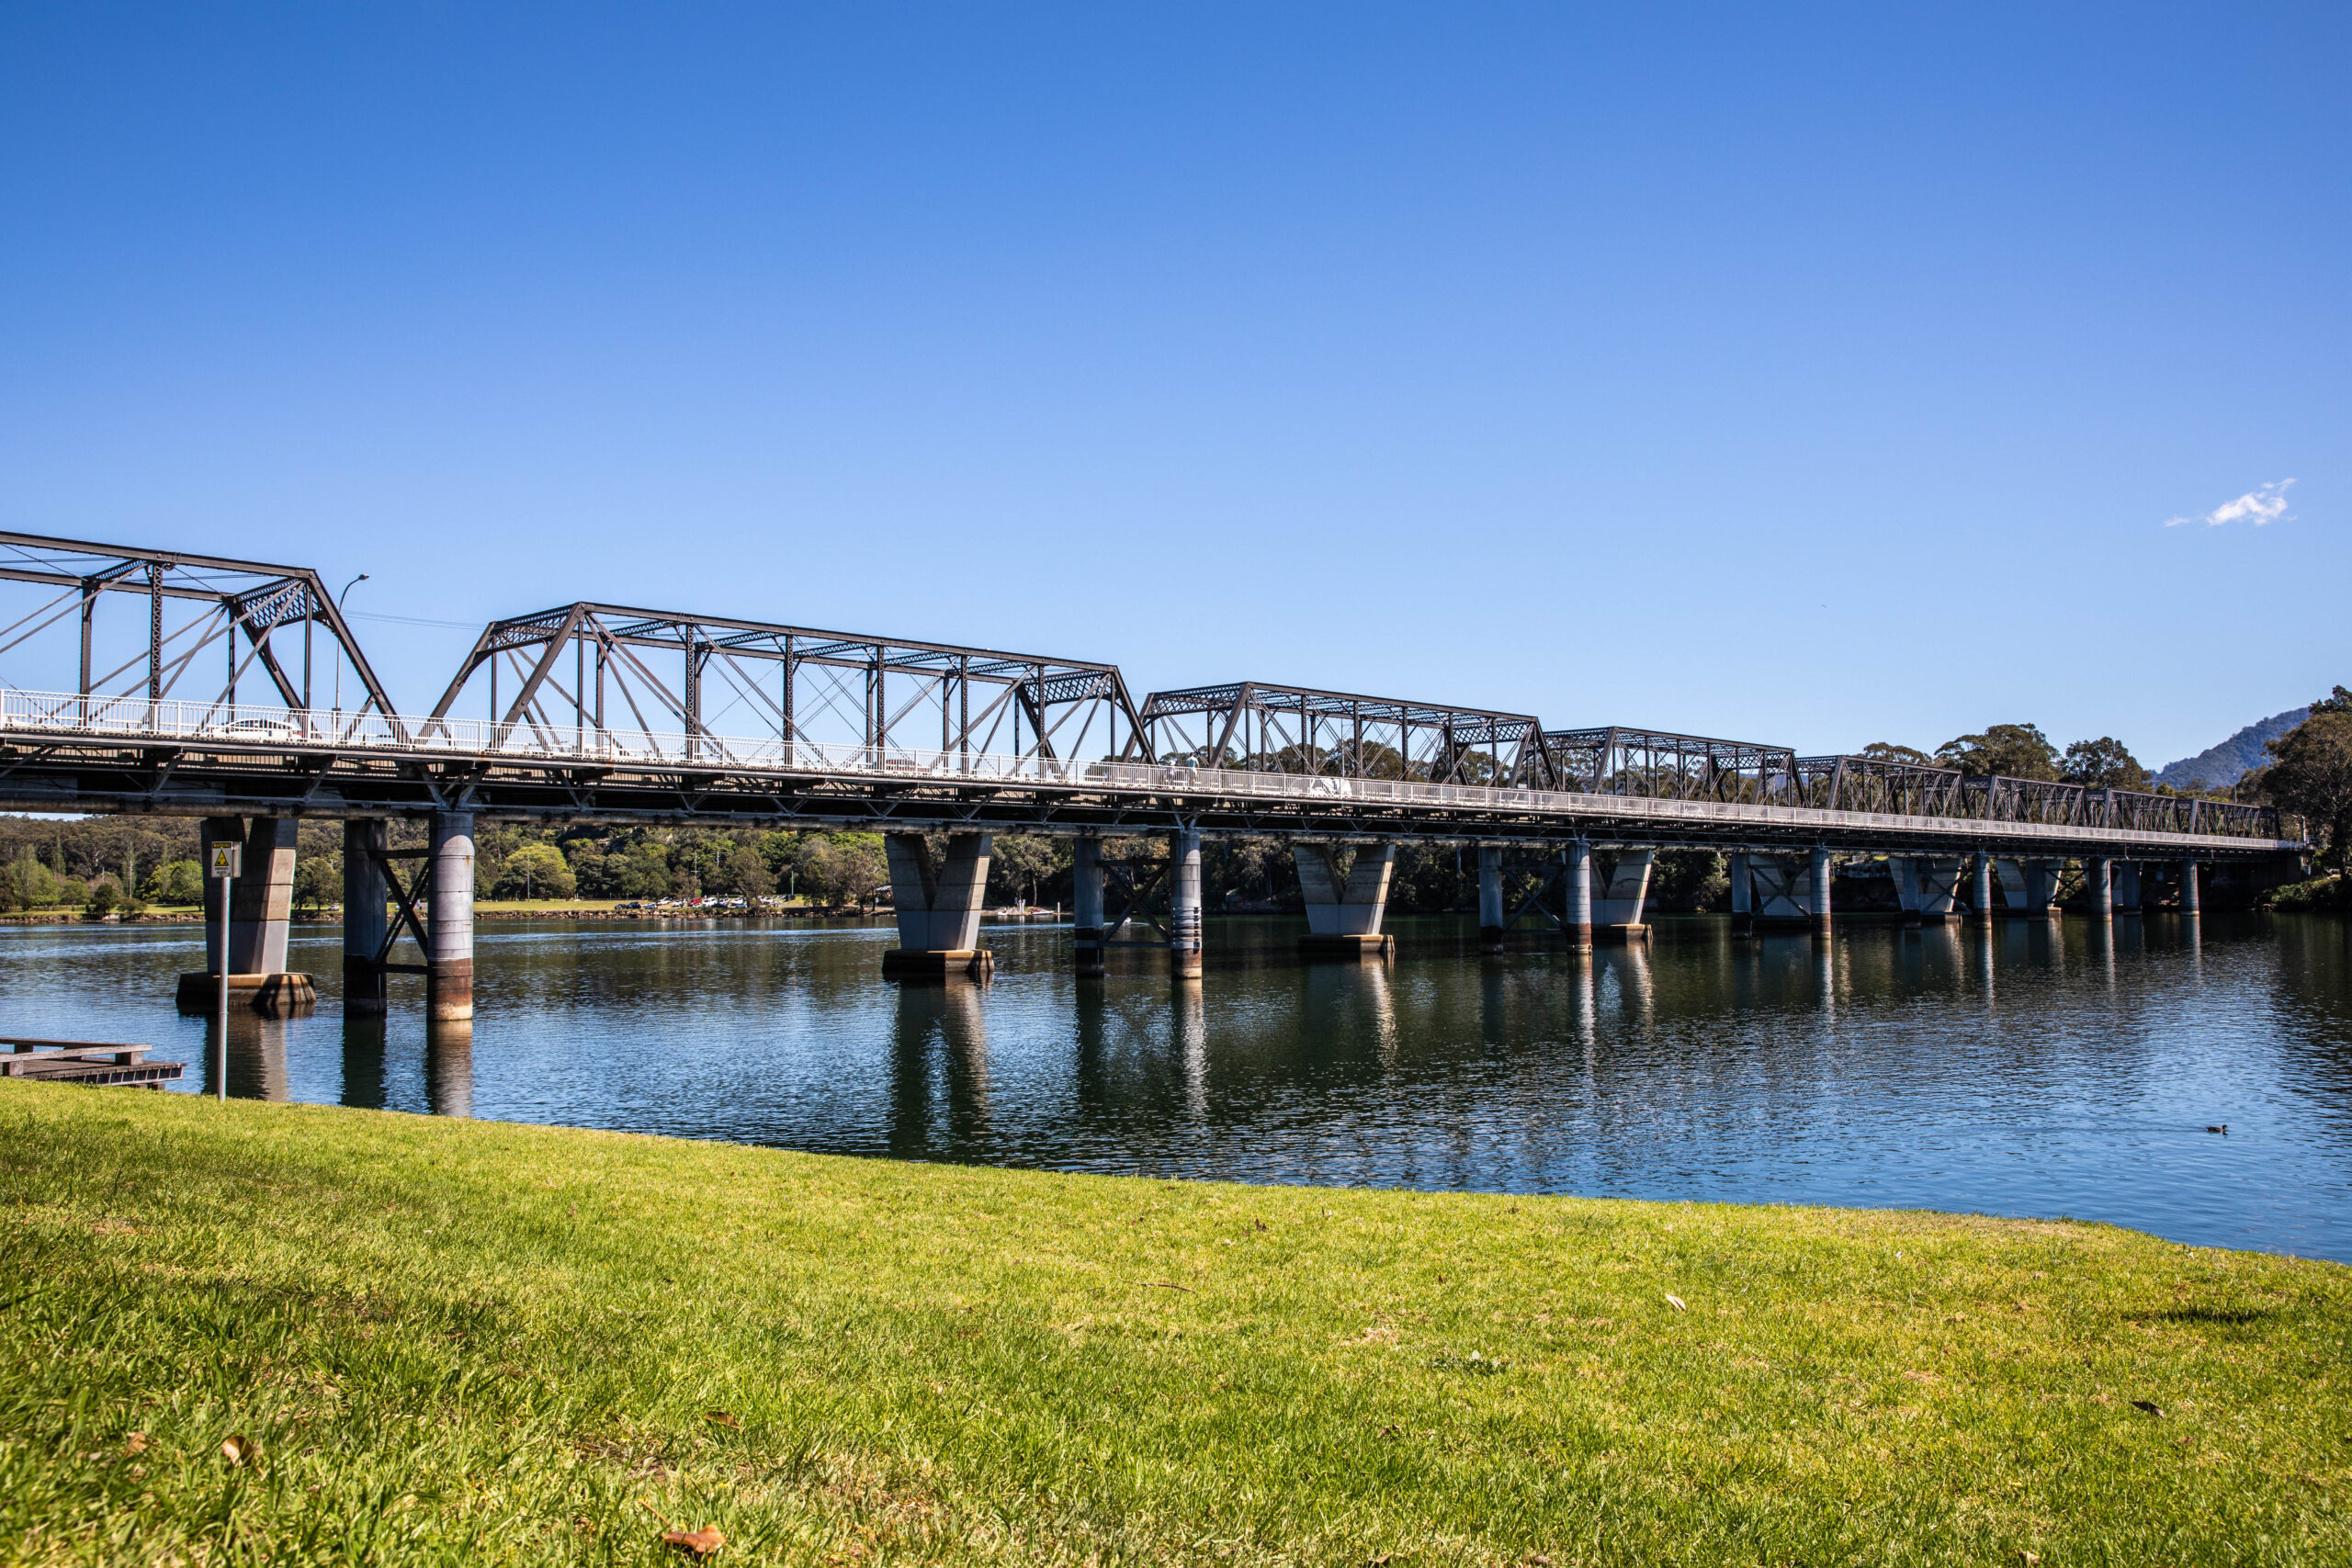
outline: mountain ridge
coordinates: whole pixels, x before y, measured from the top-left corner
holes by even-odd
[[[2219,743],[2196,755],[2166,764],[2153,773],[2151,782],[2184,790],[2198,780],[2210,788],[2225,788],[2234,784],[2249,770],[2265,765],[2270,760],[2263,743],[2292,730],[2309,716],[2309,705],[2299,705],[2244,728]]]

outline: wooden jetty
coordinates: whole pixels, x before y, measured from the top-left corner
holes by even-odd
[[[0,1037],[0,1076],[43,1081],[141,1087],[157,1089],[182,1077],[183,1064],[144,1060],[152,1047],[143,1044],[62,1041]]]

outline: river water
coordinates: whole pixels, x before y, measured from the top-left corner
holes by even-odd
[[[1080,984],[1069,973],[1068,928],[993,926],[994,982],[899,987],[878,978],[888,925],[485,922],[478,930],[475,1024],[428,1032],[417,979],[396,976],[390,1020],[341,1016],[337,928],[297,927],[290,964],[320,977],[321,1007],[306,1019],[232,1021],[228,1084],[232,1094],[734,1140],[846,1154],[1245,1180],[1942,1209],[2110,1221],[2184,1241],[2352,1260],[2352,921],[2327,916],[2205,915],[1971,929],[1846,922],[1827,945],[1802,933],[1734,941],[1721,918],[1663,921],[1654,942],[1576,958],[1536,940],[1501,958],[1482,957],[1465,920],[1400,918],[1392,964],[1300,964],[1291,951],[1301,923],[1272,918],[1211,921],[1204,982],[1173,987],[1156,951],[1115,949],[1108,979]],[[212,1091],[208,1021],[175,1015],[175,976],[201,964],[198,928],[68,926],[0,931],[0,1032],[42,1037],[147,1042],[189,1066],[182,1090]]]

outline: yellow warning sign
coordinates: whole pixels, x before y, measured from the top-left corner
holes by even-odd
[[[234,879],[240,873],[241,846],[232,843],[215,843],[209,847],[209,871],[210,877],[218,879]]]

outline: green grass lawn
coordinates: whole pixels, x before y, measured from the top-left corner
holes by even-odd
[[[660,1521],[720,1527],[725,1562],[1750,1563],[2347,1562],[2352,1269],[2174,1245],[2107,1227],[1897,1213],[1211,1185],[870,1162],[612,1134],[0,1081],[0,1556],[9,1562],[639,1562],[672,1558]],[[254,1450],[235,1466],[220,1451],[233,1433]]]

